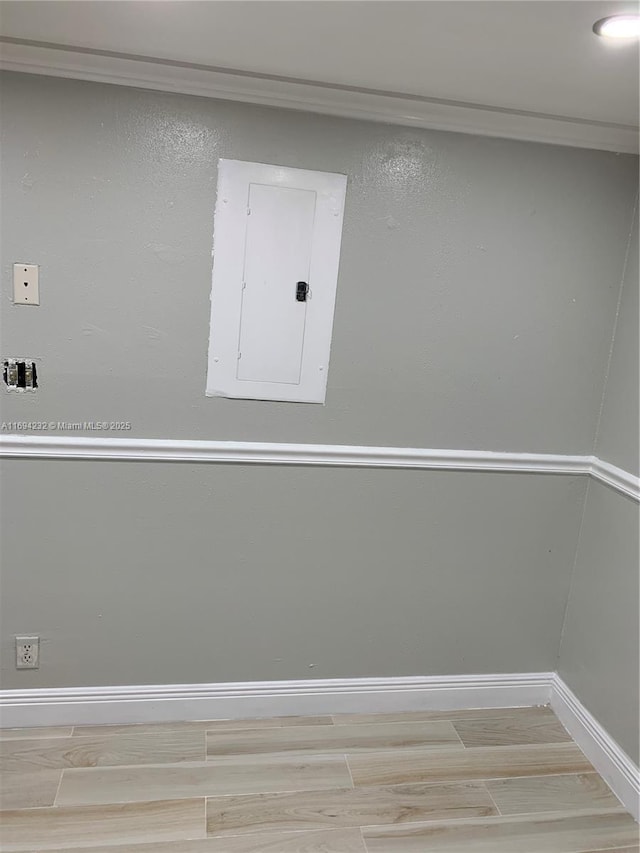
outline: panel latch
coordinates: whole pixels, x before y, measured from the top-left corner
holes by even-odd
[[[307,302],[307,297],[309,290],[309,284],[303,281],[298,281],[296,287],[296,300],[300,302]]]

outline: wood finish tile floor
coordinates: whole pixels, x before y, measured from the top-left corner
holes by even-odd
[[[172,724],[0,730],[0,851],[82,853],[468,853],[640,853],[638,826],[622,807],[548,708],[275,718],[266,720],[189,722]]]

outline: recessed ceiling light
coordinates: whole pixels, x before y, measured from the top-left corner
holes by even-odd
[[[618,15],[601,19],[594,24],[593,30],[597,35],[609,38],[622,39],[638,38],[640,35],[640,15]]]

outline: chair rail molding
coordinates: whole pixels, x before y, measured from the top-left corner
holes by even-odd
[[[221,441],[59,436],[8,434],[0,436],[0,458],[27,458],[102,461],[144,461],[313,466],[422,469],[429,470],[500,472],[589,476],[640,502],[640,478],[594,456],[445,449]]]
[[[19,72],[76,79],[223,99],[392,124],[629,153],[638,153],[638,128],[627,125],[414,95],[408,93],[385,91],[202,65],[158,58],[7,37],[0,39],[0,68]]]

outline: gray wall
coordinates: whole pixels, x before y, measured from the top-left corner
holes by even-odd
[[[638,651],[640,590],[639,585],[639,519],[637,503],[601,484],[591,483],[589,487],[564,627],[558,671],[589,709],[636,762],[640,760],[639,737],[639,679],[640,663]],[[638,473],[638,409],[639,367],[638,304],[639,279],[638,268],[638,233],[636,220],[632,230],[626,272],[621,294],[619,313],[596,448],[596,455],[631,472]]]
[[[640,384],[638,375],[640,358],[639,345],[639,320],[640,316],[639,295],[640,287],[638,223],[637,210],[630,233],[624,278],[620,293],[618,314],[605,389],[595,451],[599,457],[627,471],[640,476],[639,452],[640,423]]]
[[[584,704],[637,764],[640,759],[638,740],[639,717],[638,694],[638,675],[640,664],[638,650],[639,622],[638,605],[640,592],[638,575],[639,555],[638,550],[639,528],[637,503],[613,491],[603,484],[591,482],[589,486],[563,634],[558,669],[561,676]]]
[[[2,83],[3,353],[40,356],[42,386],[36,395],[3,395],[2,420],[128,420],[135,436],[370,444],[576,453],[591,452],[612,334],[637,174],[637,159],[615,154],[408,129],[70,81],[7,74]],[[2,685],[8,687],[541,670],[554,669],[586,483],[572,477],[163,464],[8,461],[2,465]],[[216,158],[259,160],[348,173],[349,188],[326,407],[204,398]],[[41,307],[11,306],[10,265],[16,260],[41,263]],[[17,673],[13,668],[12,636],[26,630],[44,637],[41,670]]]
[[[169,683],[511,671],[547,671],[554,667],[585,483],[583,479],[543,476],[351,469],[309,469],[178,464],[10,461],[2,465],[5,531],[2,629],[5,642],[3,686]],[[10,636],[25,629],[46,637],[38,673],[12,671]]]
[[[386,445],[570,453],[591,452],[635,189],[637,158],[615,154],[394,127],[73,81],[8,75],[3,85],[2,210],[5,351],[41,355],[42,388],[36,398],[8,398],[3,407],[4,420],[130,420],[136,436]],[[217,160],[221,156],[346,173],[349,180],[334,335],[326,406],[209,399],[204,396],[210,303],[211,255]],[[42,264],[40,309],[10,307],[10,264],[16,259]]]

